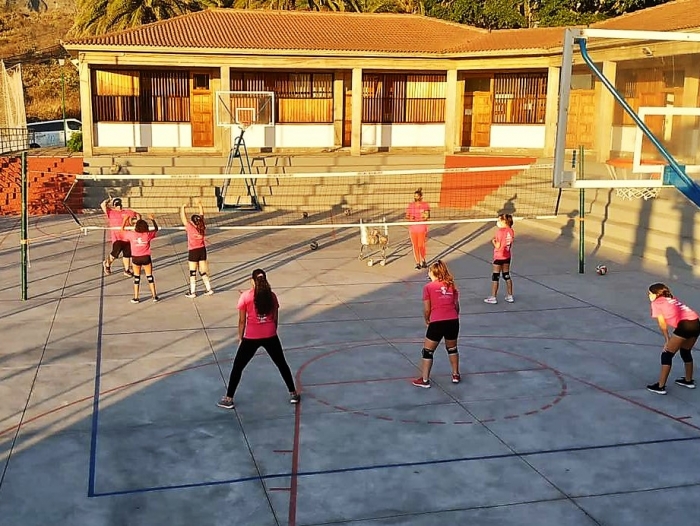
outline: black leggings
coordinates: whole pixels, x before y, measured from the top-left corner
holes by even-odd
[[[240,381],[243,371],[260,347],[263,347],[277,367],[290,393],[296,391],[294,380],[290,369],[285,359],[279,337],[276,335],[270,338],[254,339],[249,339],[244,337],[241,341],[234,359],[226,396],[232,399]]]

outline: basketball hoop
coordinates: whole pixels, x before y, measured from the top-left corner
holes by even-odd
[[[639,199],[644,199],[645,201],[651,199],[658,197],[660,188],[652,188],[648,187],[640,188],[633,188],[625,187],[623,188],[616,188],[616,195],[622,199],[628,200]]]
[[[243,119],[237,123],[238,128],[242,131],[246,131],[252,124],[252,121],[249,119]]]

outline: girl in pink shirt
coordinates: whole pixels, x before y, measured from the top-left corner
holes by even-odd
[[[427,250],[426,244],[428,228],[426,224],[409,225],[409,234],[413,249],[413,253],[416,264],[415,268],[419,270],[422,268],[427,268],[426,259]],[[407,221],[418,222],[427,221],[430,217],[430,207],[428,203],[423,201],[423,196],[422,189],[418,188],[414,194],[414,201],[408,205],[405,217]]]
[[[665,344],[661,356],[661,370],[658,382],[647,386],[648,390],[656,394],[666,395],[666,383],[671,370],[672,362],[676,352],[680,350],[680,355],[685,367],[685,375],[675,380],[675,384],[694,390],[692,350],[700,333],[700,321],[697,313],[675,298],[668,287],[661,282],[650,285],[648,294],[651,305],[651,317],[657,319],[658,325],[665,340]],[[673,334],[669,336],[668,331],[669,326],[674,328]]]
[[[512,244],[514,239],[513,222],[513,217],[509,214],[500,214],[497,221],[497,230],[492,242],[494,247],[493,252],[492,275],[491,295],[483,301],[490,304],[496,304],[500,276],[501,274],[506,284],[506,291],[505,302],[514,303],[512,279],[510,274],[511,254]]]
[[[133,273],[131,269],[131,259],[130,242],[125,238],[121,227],[127,217],[137,219],[137,214],[132,210],[123,208],[122,202],[121,198],[105,199],[100,205],[107,218],[112,246],[111,252],[103,262],[103,269],[105,274],[111,274],[111,265],[121,253],[124,270],[124,275],[128,277],[133,277]]]
[[[252,274],[252,280],[253,288],[243,293],[240,297],[238,303],[239,316],[238,331],[240,343],[235,356],[226,394],[216,405],[226,409],[234,409],[233,398],[244,369],[260,347],[263,347],[277,367],[289,391],[291,404],[299,403],[300,397],[296,390],[293,377],[284,355],[280,340],[277,334],[279,305],[276,295],[272,291],[266,277],[266,273],[261,269],[255,269]]]
[[[439,260],[430,265],[428,275],[431,281],[423,288],[423,309],[424,317],[427,327],[422,353],[421,376],[411,382],[415,386],[425,388],[431,388],[430,374],[433,363],[433,355],[443,337],[452,371],[452,383],[459,383],[461,379],[459,368],[459,357],[457,343],[459,332],[459,293],[454,282],[454,278],[444,262]]]
[[[199,215],[194,213],[188,221],[185,210],[187,205],[182,205],[180,211],[181,220],[186,230],[188,247],[189,290],[185,297],[192,298],[196,298],[196,274],[198,269],[206,290],[206,294],[210,296],[213,292],[208,275],[208,268],[206,244],[205,239],[206,228],[203,209],[201,200],[197,201]]]
[[[152,273],[151,241],[156,237],[159,228],[152,213],[149,217],[153,225],[153,230],[149,230],[148,223],[142,219],[137,220],[133,230],[125,230],[130,222],[130,218],[125,218],[122,227],[125,238],[129,240],[131,249],[133,271],[134,277],[134,295],[130,303],[139,303],[140,276],[142,267],[146,276],[152,297],[153,302],[158,302],[159,298],[156,292],[155,282]]]

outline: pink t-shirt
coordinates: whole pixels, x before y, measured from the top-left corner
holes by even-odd
[[[254,299],[254,289],[249,289],[241,294],[238,302],[237,309],[246,311],[246,323],[244,333],[244,337],[250,339],[260,339],[274,337],[277,333],[277,316],[279,305],[276,295],[272,293],[274,306],[271,313],[266,316],[259,316],[255,310]]]
[[[674,298],[662,297],[657,297],[651,304],[651,314],[652,318],[657,318],[661,315],[669,326],[676,328],[680,321],[698,319],[698,314],[678,300]]]
[[[423,300],[429,300],[431,305],[430,322],[459,319],[459,315],[458,311],[459,297],[458,291],[452,287],[448,287],[443,283],[439,281],[432,281],[423,287]]]
[[[125,209],[120,210],[118,209],[107,209],[106,214],[107,216],[108,226],[117,229],[111,229],[110,234],[111,242],[120,241],[127,241],[127,239],[124,235],[124,231],[121,230],[125,218],[128,217],[135,218],[136,214],[133,210]]]
[[[430,207],[428,203],[423,201],[415,202],[409,203],[406,212],[406,214],[409,221],[424,221],[423,213],[429,211]],[[428,231],[428,228],[426,224],[409,226],[409,231],[415,233],[423,233]]]
[[[494,239],[499,243],[499,247],[494,246],[494,250],[493,254],[494,260],[505,260],[511,258],[511,251],[514,238],[514,232],[512,228],[507,227],[498,228]]]
[[[186,228],[188,246],[188,250],[198,249],[205,247],[205,236],[199,233],[196,226],[192,222],[188,222]]]
[[[151,255],[150,243],[157,236],[157,231],[151,231],[144,233],[139,233],[132,230],[124,231],[125,236],[130,243],[132,257],[139,257]]]

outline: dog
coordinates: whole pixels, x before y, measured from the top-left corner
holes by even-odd
[[[361,248],[358,258],[361,262],[365,257],[364,252],[367,247],[378,247],[381,252],[381,258],[379,261],[380,265],[384,266],[386,262],[386,250],[389,242],[388,227],[384,225],[383,232],[379,228],[375,227],[370,228],[362,224],[361,219],[360,221]],[[371,267],[374,263],[374,259],[368,259],[367,264]]]

